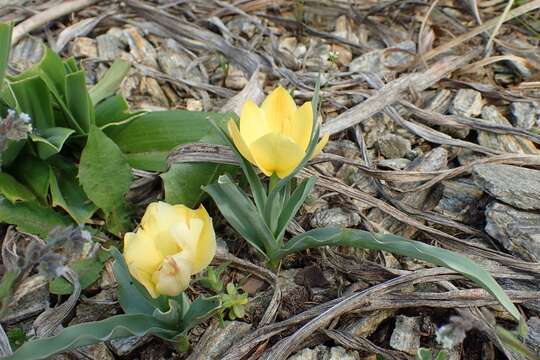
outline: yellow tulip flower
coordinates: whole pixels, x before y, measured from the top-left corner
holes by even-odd
[[[260,108],[251,99],[245,103],[240,114],[240,130],[232,118],[228,124],[229,133],[235,145],[243,157],[258,167],[265,175],[270,176],[275,173],[280,178],[286,177],[294,170],[304,157],[312,135],[313,127],[313,114],[311,101],[297,107],[292,97],[283,87],[279,86],[266,98]],[[313,157],[319,154],[328,141],[328,135],[325,135],[317,145],[314,152]]]
[[[156,202],[148,205],[138,230],[134,233],[126,233],[124,240],[124,257],[128,268],[132,276],[144,286],[152,297],[156,298],[160,295],[176,296],[188,287],[192,275],[201,271],[208,266],[216,252],[216,241],[211,219],[202,205],[194,211],[183,205],[171,205],[164,202]]]

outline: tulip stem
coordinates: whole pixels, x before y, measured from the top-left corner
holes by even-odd
[[[276,186],[279,180],[279,177],[275,174],[277,173],[273,173],[270,178],[269,181],[269,186],[268,193],[271,193],[272,191]]]

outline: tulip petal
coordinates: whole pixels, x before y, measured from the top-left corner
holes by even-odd
[[[325,147],[329,140],[329,134],[324,134],[322,138],[318,143],[316,146],[312,155],[311,158],[312,159],[319,155],[322,151],[324,147]]]
[[[132,276],[140,283],[144,286],[152,298],[158,298],[159,296],[152,281],[152,276],[151,274],[141,270],[134,266],[129,267],[131,266],[128,265],[128,267]]]
[[[126,233],[125,238],[124,256],[127,264],[136,264],[139,270],[151,273],[155,271],[159,266],[163,259],[163,257],[156,247],[152,237],[146,233],[142,228],[136,233]]]
[[[265,112],[256,105],[252,100],[248,100],[243,106],[241,111],[240,118],[240,133],[242,137],[248,146],[254,141],[268,133],[269,131],[267,124]]]
[[[297,144],[305,151],[307,148],[311,139],[313,123],[313,113],[312,106],[311,102],[307,102],[297,109],[292,117],[288,119],[287,124],[284,130],[284,133],[292,138],[293,141]]]
[[[297,109],[295,102],[288,92],[281,86],[279,86],[269,94],[264,101],[261,108],[266,115],[266,120],[271,131],[275,133],[284,133],[287,119],[292,119]]]
[[[187,219],[187,214],[169,204],[160,201],[149,204],[145,213],[141,221],[141,231],[144,231],[147,237],[153,239],[156,247],[163,257],[177,253],[180,250],[175,240],[170,233],[170,227],[179,222],[185,222]]]
[[[270,176],[275,172],[278,177],[282,178],[290,174],[303,158],[305,154],[303,150],[288,137],[274,133],[270,133],[259,139],[249,147],[258,166],[265,175]]]
[[[253,157],[247,145],[243,139],[234,120],[230,120],[228,124],[229,135],[230,135],[236,147],[243,157],[253,164],[255,164]]]
[[[169,296],[177,296],[189,286],[192,269],[191,262],[183,251],[182,253],[172,256],[167,257],[163,262],[159,270],[153,273],[152,280],[158,293]]]
[[[192,212],[192,216],[202,220],[203,222],[203,227],[198,240],[196,252],[194,258],[192,259],[193,263],[193,269],[192,267],[193,274],[198,273],[208,266],[215,255],[217,246],[216,243],[215,234],[212,223],[212,220],[203,206],[201,204],[200,207]]]

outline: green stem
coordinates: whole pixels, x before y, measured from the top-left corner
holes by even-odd
[[[277,173],[273,173],[270,178],[269,180],[269,184],[268,193],[271,193],[272,191],[276,186],[280,179],[279,178],[276,174]]]

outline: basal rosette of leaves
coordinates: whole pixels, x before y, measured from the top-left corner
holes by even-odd
[[[177,164],[168,169],[165,160],[169,152],[177,145],[202,141],[213,142],[220,140],[207,119],[209,113],[178,110],[156,112],[130,111],[125,100],[117,91],[122,81],[131,68],[128,63],[116,60],[96,85],[87,87],[85,73],[72,57],[64,60],[47,47],[43,49],[44,55],[39,63],[23,72],[15,75],[6,75],[10,50],[11,24],[0,24],[0,119],[6,119],[11,113],[28,120],[28,134],[15,138],[7,136],[0,125],[0,143],[4,144],[1,154],[0,189],[0,222],[18,225],[19,230],[44,237],[52,228],[73,223],[82,224],[105,222],[105,230],[119,237],[130,228],[130,207],[124,198],[133,181],[132,170],[165,171],[162,175],[165,191],[165,200],[174,203],[183,203],[193,207],[201,200],[203,192],[199,187],[215,180],[224,170],[224,166],[213,164]],[[224,115],[213,113],[215,117],[225,119]],[[189,183],[182,179],[190,178]]]

